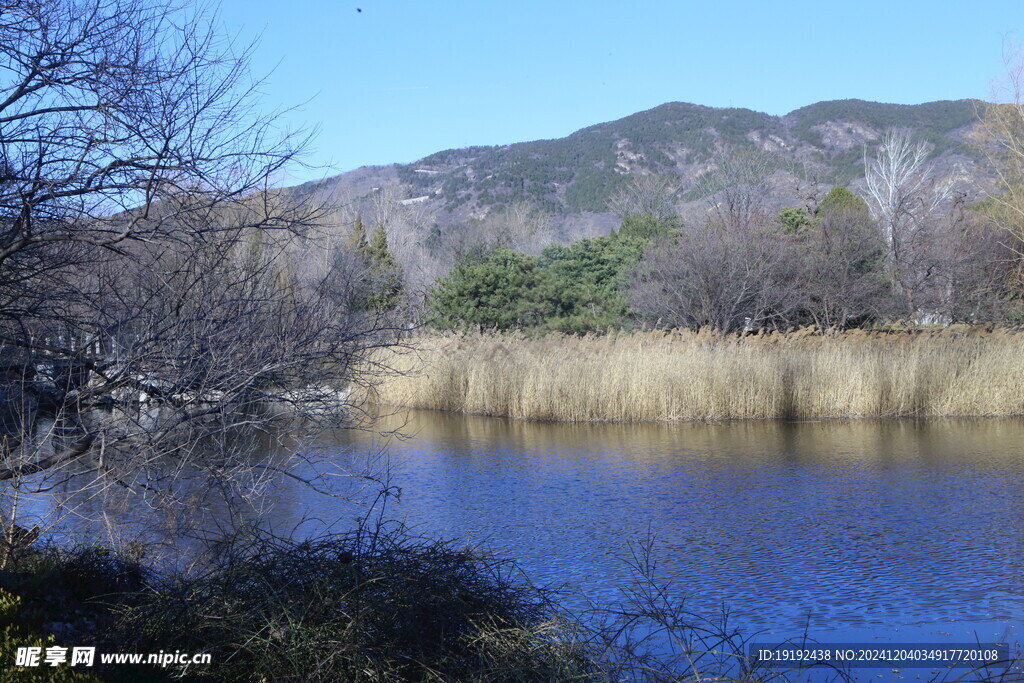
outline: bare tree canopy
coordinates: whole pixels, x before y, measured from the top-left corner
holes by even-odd
[[[934,175],[933,168],[927,161],[931,149],[927,143],[914,140],[911,134],[905,131],[893,130],[883,136],[877,156],[872,159],[865,158],[865,180],[876,218],[884,227],[886,237],[894,254],[898,254],[904,243],[916,226],[932,215],[951,195],[953,185],[949,182],[938,182]]]
[[[608,209],[623,219],[629,216],[648,215],[660,220],[673,220],[677,213],[675,203],[679,187],[679,182],[676,176],[660,174],[638,174],[630,176],[629,180],[609,198]]]
[[[787,325],[790,314],[799,303],[791,270],[790,240],[767,225],[755,225],[744,228],[731,228],[718,220],[710,220],[701,227],[685,227],[675,237],[652,244],[648,249],[645,262],[635,275],[631,288],[632,307],[643,322],[656,326],[690,328],[708,327],[723,333]]]
[[[767,205],[769,175],[774,168],[772,157],[763,153],[725,150],[714,158],[713,168],[699,178],[695,190],[708,201],[708,216],[703,225],[685,225],[672,237],[653,241],[647,250],[645,261],[636,273],[630,289],[633,310],[643,323],[659,326],[697,328],[708,327],[724,333],[786,324],[789,313],[797,303],[792,284],[794,280],[787,272],[790,266],[790,239],[773,225]]]
[[[252,461],[250,433],[273,424],[336,426],[351,407],[352,385],[374,374],[367,351],[392,341],[398,333],[379,313],[349,306],[340,280],[350,275],[327,255],[327,268],[309,269],[293,247],[297,236],[308,237],[321,219],[320,211],[270,189],[276,174],[299,154],[306,138],[281,133],[277,117],[258,112],[245,49],[236,53],[204,16],[169,5],[131,0],[60,0],[5,3],[0,21],[0,412],[0,510],[10,539],[21,497],[39,491],[65,491],[70,499],[93,499],[114,486],[154,501],[174,501],[178,484],[190,474],[239,496],[259,488],[274,466]]]
[[[892,130],[883,136],[876,156],[869,159],[865,151],[865,177],[871,211],[882,229],[888,246],[888,259],[892,280],[899,295],[904,299],[907,315],[911,318],[935,314],[937,294],[934,290],[933,280],[943,266],[941,243],[943,223],[950,218],[949,210],[953,199],[954,180],[938,178],[933,167],[928,161],[931,147],[925,142],[917,141],[906,131]]]
[[[698,178],[696,184],[698,194],[708,199],[709,213],[720,223],[732,229],[749,229],[756,224],[764,224],[770,220],[767,202],[770,195],[770,175],[774,171],[777,161],[771,154],[746,150],[737,152],[726,150],[717,155],[713,161],[714,168]]]
[[[85,242],[103,247],[174,231],[180,212],[194,213],[219,202],[265,188],[273,174],[294,158],[303,141],[277,133],[274,117],[256,114],[253,83],[247,78],[247,55],[222,54],[219,36],[204,30],[200,16],[184,16],[172,6],[132,0],[66,0],[57,2],[7,2],[0,31],[0,85],[0,125],[2,132],[0,210],[6,229],[0,252],[0,263],[33,244],[61,241]],[[159,218],[151,208],[160,203]]]
[[[885,317],[893,312],[894,304],[885,267],[885,239],[872,219],[866,203],[844,187],[836,187],[825,196],[814,215],[799,233],[796,254],[798,280],[803,302],[801,312],[821,329],[840,329]]]
[[[1003,84],[1003,91],[997,94],[995,103],[985,105],[981,113],[980,147],[987,156],[991,167],[996,173],[996,190],[989,194],[990,210],[987,214],[999,228],[1006,232],[1006,246],[1015,252],[1018,284],[1024,283],[1024,52],[1019,51],[1005,56],[1007,76]]]

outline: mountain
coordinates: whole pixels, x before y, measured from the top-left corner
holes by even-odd
[[[978,100],[940,101],[917,105],[882,104],[854,99],[816,103],[780,117],[740,108],[714,108],[674,101],[615,121],[587,127],[566,137],[501,146],[454,149],[435,153],[413,164],[370,167],[293,188],[298,195],[312,194],[334,203],[355,206],[372,216],[374,195],[385,190],[404,207],[415,207],[421,222],[433,223],[436,231],[524,201],[551,214],[566,239],[609,231],[619,220],[608,211],[607,199],[633,175],[651,173],[677,175],[683,192],[680,210],[684,217],[698,215],[708,199],[701,196],[694,181],[713,168],[723,152],[759,152],[772,165],[772,201],[780,206],[800,202],[800,192],[826,190],[837,183],[857,188],[862,183],[864,154],[873,155],[881,136],[891,128],[907,129],[932,146],[932,161],[937,175],[957,177],[968,196],[978,196],[991,178],[969,141],[978,119]]]

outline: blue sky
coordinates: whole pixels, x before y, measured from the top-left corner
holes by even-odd
[[[561,137],[586,126],[618,118],[671,101],[747,108],[778,115],[821,100],[853,98],[911,104],[942,99],[989,98],[994,84],[1004,73],[1004,47],[1024,38],[1024,4],[1021,0],[848,2],[616,2],[561,0],[508,2],[408,0],[333,0],[329,2],[265,0],[222,0],[219,19],[223,29],[243,42],[259,36],[253,72],[269,75],[262,89],[268,109],[303,104],[285,118],[289,126],[320,129],[308,161],[327,169],[294,171],[286,185],[372,164],[407,163],[443,149]]]

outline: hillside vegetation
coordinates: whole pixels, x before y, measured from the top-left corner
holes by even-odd
[[[701,222],[719,198],[707,178],[721,170],[724,159],[734,155],[760,156],[766,177],[764,202],[774,208],[815,205],[834,185],[844,185],[859,193],[864,189],[864,159],[876,155],[885,132],[898,128],[929,145],[929,158],[938,178],[953,180],[966,202],[978,201],[995,184],[995,175],[975,143],[982,103],[972,100],[942,101],[916,105],[885,104],[852,99],[817,103],[777,117],[743,108],[715,108],[675,101],[613,121],[586,127],[564,138],[440,151],[411,164],[367,167],[286,190],[303,201],[324,204],[333,212],[331,229],[343,234],[351,230],[358,213],[371,224],[384,223],[401,260],[420,291],[451,268],[462,245],[491,228],[487,225],[526,208],[544,217],[545,231],[536,250],[551,242],[568,244],[581,238],[609,235],[626,215],[616,200],[636,178],[661,177],[672,186],[672,212],[688,223]],[[407,268],[411,260],[419,261],[420,276]]]
[[[780,117],[740,108],[714,108],[675,101],[613,121],[588,127],[563,138],[492,147],[477,147],[440,151],[412,164],[395,166],[402,193],[409,198],[428,197],[444,223],[446,214],[483,210],[526,201],[557,213],[606,212],[608,199],[630,173],[670,173],[689,180],[704,170],[722,148],[768,151],[779,156],[780,167],[827,184],[848,184],[862,174],[857,167],[865,151],[873,153],[883,132],[891,128],[905,128],[932,144],[934,157],[948,157],[954,162],[968,163],[975,155],[964,142],[963,129],[976,122],[978,102],[970,100],[942,101],[916,105],[883,104],[853,99],[816,103]],[[304,186],[302,191],[327,191],[348,185],[346,175]],[[377,185],[385,185],[392,171],[390,167],[381,167]]]

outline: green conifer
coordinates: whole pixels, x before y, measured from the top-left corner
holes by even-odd
[[[349,240],[350,247],[356,250],[365,256],[369,251],[369,247],[365,228],[360,215],[357,215],[354,226],[351,234]]]
[[[369,298],[369,308],[376,310],[391,310],[398,305],[403,288],[401,269],[389,248],[385,231],[383,225],[378,225],[365,252],[368,261],[370,265],[375,293]]]
[[[393,268],[396,262],[389,249],[386,233],[383,226],[378,226],[373,235],[367,250],[368,255],[375,267],[382,268]]]

